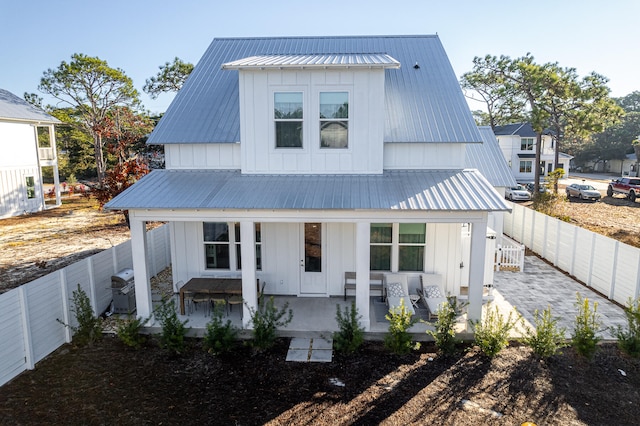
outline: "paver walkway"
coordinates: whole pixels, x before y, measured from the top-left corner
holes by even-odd
[[[600,316],[602,323],[601,337],[606,340],[614,338],[608,328],[620,325],[626,328],[627,322],[622,308],[566,275],[537,257],[533,256],[525,256],[524,272],[511,272],[505,271],[495,272],[494,283],[495,288],[504,301],[515,307],[529,323],[533,324],[535,310],[543,311],[547,306],[551,306],[552,315],[559,318],[558,325],[566,328],[566,335],[570,338],[577,312],[576,301],[576,293],[580,293],[582,297],[588,298],[590,302],[598,301],[597,312]]]

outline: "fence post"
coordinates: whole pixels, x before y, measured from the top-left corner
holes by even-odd
[[[97,296],[95,282],[93,263],[93,257],[87,257],[87,268],[89,279],[90,291],[90,295],[89,295],[94,315],[99,315],[98,311],[97,302]]]
[[[575,265],[576,251],[578,251],[574,248],[573,252],[572,250],[572,255],[570,267],[570,272],[569,270],[570,275],[575,277]],[[577,226],[573,225],[573,240],[571,241],[575,242],[577,240],[578,228]]]
[[[560,246],[560,235],[561,221],[558,219],[555,220],[556,226],[555,244],[554,251],[555,253],[553,265],[557,267],[558,265]]]
[[[595,247],[596,235],[594,232],[592,235],[591,241],[590,258],[588,272],[588,276],[587,285],[592,288],[592,281],[593,267],[595,252]]]
[[[548,260],[547,257],[547,250],[548,232],[548,228],[549,216],[545,215],[544,218],[544,223],[543,227],[544,227],[543,231],[543,235],[542,252],[543,250],[542,256],[543,258]]]
[[[25,286],[23,285],[18,288],[20,307],[22,315],[21,319],[23,330],[25,361],[26,369],[32,370],[35,368],[33,346],[30,322],[28,304],[27,297],[25,293]]]
[[[617,266],[618,258],[619,242],[615,240],[615,246],[613,258],[612,272],[611,281],[610,291],[609,295],[609,299],[614,300],[614,295],[616,282]]]
[[[496,251],[496,271],[500,271],[501,270],[502,254],[503,254],[502,249],[502,245],[500,244],[498,244]]]
[[[72,340],[72,335],[71,330],[69,326],[71,323],[70,317],[69,298],[67,283],[66,272],[66,268],[62,268],[59,272],[60,292],[61,290],[62,304],[63,320],[65,327],[65,342],[69,344]]]
[[[638,299],[640,296],[640,262],[638,262],[637,272],[636,277],[636,284],[635,291],[634,300]]]

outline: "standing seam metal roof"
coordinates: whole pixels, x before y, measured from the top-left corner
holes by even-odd
[[[232,69],[253,68],[281,68],[285,67],[302,68],[313,68],[348,67],[352,68],[357,67],[363,67],[367,68],[374,67],[399,68],[400,64],[398,61],[386,54],[325,54],[321,55],[269,55],[253,56],[235,61],[229,62],[222,65],[222,69],[228,70]]]
[[[155,170],[109,202],[104,208],[116,210],[123,209],[265,209],[286,210],[293,209],[316,210],[403,210],[443,211],[501,211],[509,209],[504,200],[477,170],[409,170],[387,171],[379,175],[248,175],[236,170]]]
[[[222,64],[262,55],[315,55],[319,56],[356,54],[360,55],[385,54],[401,62],[400,69],[385,69],[385,111],[384,142],[480,142],[481,138],[440,40],[434,35],[416,36],[305,37],[259,38],[215,38],[150,136],[148,144],[197,143],[234,143],[240,141],[240,123],[238,70],[222,70]]]
[[[59,120],[30,104],[7,90],[0,89],[0,119],[14,120],[34,122],[45,123],[61,123]]]
[[[479,129],[483,139],[483,144],[466,144],[466,150],[465,167],[478,169],[487,180],[495,187],[508,187],[516,185],[516,181],[500,148],[497,140],[490,126],[481,126]]]

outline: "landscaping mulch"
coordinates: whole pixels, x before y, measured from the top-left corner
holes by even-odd
[[[546,361],[537,360],[528,348],[514,344],[490,360],[471,347],[449,358],[437,356],[431,343],[409,355],[393,355],[379,342],[366,342],[361,351],[350,356],[335,354],[331,363],[285,362],[289,339],[281,338],[269,352],[257,353],[242,343],[229,355],[217,357],[204,352],[198,339],[189,340],[188,349],[183,355],[171,355],[151,340],[140,351],[125,347],[115,336],[107,335],[101,342],[89,347],[64,346],[39,364],[0,388],[0,422],[4,425],[61,424],[114,425],[172,424],[243,425],[273,424],[332,425],[411,424],[466,425],[478,424],[517,425],[527,421],[540,425],[636,425],[640,416],[640,361],[623,356],[613,344],[602,345],[593,360],[583,359],[570,348]]]

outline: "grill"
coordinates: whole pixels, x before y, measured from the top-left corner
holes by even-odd
[[[113,302],[113,313],[118,314],[131,314],[136,310],[135,293],[134,271],[131,269],[124,269],[111,277],[111,283]]]

